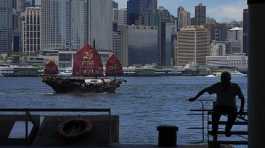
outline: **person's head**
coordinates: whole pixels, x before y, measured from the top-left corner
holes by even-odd
[[[225,71],[226,72],[222,72],[221,77],[221,83],[230,83],[231,79],[231,74],[229,72]]]

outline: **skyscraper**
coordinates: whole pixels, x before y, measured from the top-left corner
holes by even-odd
[[[60,49],[71,48],[71,6],[71,0],[62,0],[64,1],[58,0],[42,0],[41,3],[41,50],[48,49]]]
[[[0,0],[0,53],[6,53],[12,51],[13,32],[14,25],[13,24],[13,2],[15,1],[9,0]]]
[[[25,55],[31,56],[35,56],[39,54],[40,46],[40,7],[27,7],[25,11],[22,15],[24,19],[23,18],[22,27],[22,50]]]
[[[158,8],[158,10],[160,21],[161,22],[171,23],[175,23],[175,19],[174,16],[171,15],[169,11],[165,8],[161,6]]]
[[[41,49],[78,49],[86,43],[93,45],[94,41],[96,49],[103,51],[111,51],[112,47],[112,0],[47,0],[42,0],[41,7],[42,7],[41,12]]]
[[[186,26],[191,25],[191,22],[190,13],[183,8],[184,7],[179,7],[178,10],[178,14],[177,29],[178,31],[182,28]]]
[[[157,15],[156,11],[157,7],[157,0],[128,0],[127,4],[128,14],[128,25],[136,24],[139,25],[157,25]]]
[[[121,9],[119,9],[118,14],[118,24],[121,25],[127,25],[127,9],[125,8]]]
[[[139,26],[132,25],[128,26],[128,63],[129,65],[140,64],[142,65],[147,64],[158,64],[160,63],[160,59],[159,54],[160,56],[160,51],[158,47],[158,31],[157,27],[151,26]]]
[[[195,6],[195,25],[205,25],[206,23],[206,6],[202,6],[204,5],[201,3],[199,5]]]
[[[243,52],[247,54],[248,54],[249,46],[249,24],[250,26],[249,18],[249,14],[248,9],[244,9],[243,12]]]
[[[201,64],[206,64],[206,58],[209,54],[210,41],[209,37],[208,30],[202,26],[189,26],[182,28],[177,34],[177,45],[175,55],[176,53],[176,59],[175,59],[177,67],[178,66],[184,66],[187,64],[196,64],[194,65]]]
[[[158,45],[160,53],[159,58],[160,56],[160,63],[158,63],[162,66],[168,66],[172,64],[172,52],[173,48],[172,39],[173,34],[176,32],[176,25],[173,23],[160,22],[160,24],[158,30]]]

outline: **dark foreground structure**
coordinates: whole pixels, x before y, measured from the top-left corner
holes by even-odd
[[[248,96],[248,104],[249,128],[248,126],[249,134],[249,148],[260,148],[264,147],[265,121],[265,95],[264,91],[265,85],[265,77],[264,79],[265,73],[265,43],[264,45],[265,37],[265,21],[260,18],[264,18],[265,10],[265,0],[248,0],[249,11],[250,23],[250,29],[249,36],[250,40],[249,59],[249,65]]]

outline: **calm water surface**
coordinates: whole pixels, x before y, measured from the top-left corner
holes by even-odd
[[[188,130],[187,128],[194,126],[200,126],[200,117],[192,116],[188,116],[189,110],[199,106],[199,102],[191,103],[187,101],[188,98],[195,94],[201,89],[209,85],[218,81],[218,78],[194,77],[145,77],[125,78],[128,82],[124,84],[118,89],[116,94],[85,94],[81,95],[71,94],[63,94],[65,95],[54,94],[52,89],[42,83],[40,78],[8,78],[0,77],[0,108],[22,108],[29,107],[36,108],[40,107],[45,108],[97,108],[111,108],[113,113],[120,116],[120,143],[156,143],[157,136],[156,126],[163,124],[168,124],[177,125],[180,129],[178,136],[179,143],[188,143],[200,140],[201,138],[201,130]],[[233,81],[239,83],[246,97],[247,87],[247,77],[233,77]],[[214,96],[206,94],[200,99],[214,99]]]

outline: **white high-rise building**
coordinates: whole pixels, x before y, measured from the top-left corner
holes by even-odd
[[[86,43],[93,45],[95,42],[95,47],[104,55],[111,51],[112,47],[112,0],[41,0],[41,16],[42,14],[41,22],[41,50],[50,49],[77,49],[81,47]]]
[[[35,56],[39,54],[40,46],[40,7],[27,7],[25,11],[22,15],[23,16],[22,29],[22,50],[25,55],[31,56]]]

